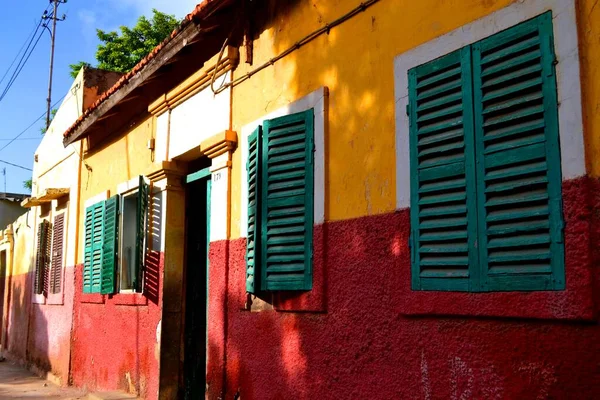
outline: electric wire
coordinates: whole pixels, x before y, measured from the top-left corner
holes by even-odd
[[[41,115],[23,130],[2,147],[0,148],[0,152],[9,146],[14,142],[20,138],[20,136],[21,136],[31,128],[39,121],[46,116],[46,111],[43,111],[45,112]],[[65,95],[52,105],[52,108],[56,106],[57,105],[67,97],[67,95]],[[71,94],[72,95],[68,97],[70,98],[73,95]]]
[[[37,25],[26,41],[27,45],[24,44],[19,51],[11,64],[0,81],[0,83],[3,82],[6,76],[13,66],[16,60],[21,53],[21,57],[0,97],[0,102],[2,101],[18,77],[37,46],[43,34],[43,29],[39,34],[36,40],[36,36],[41,27],[45,28],[44,17],[41,17]],[[43,15],[46,16],[51,6],[47,6],[46,10],[44,11]],[[24,51],[21,50],[25,47]]]
[[[0,80],[0,85],[4,81],[6,77],[11,70],[18,58],[21,53],[25,48],[26,45],[31,42],[32,39],[35,35],[35,33],[39,26],[39,22],[27,37],[25,41],[21,47],[19,51],[15,56],[13,60],[5,72]]]
[[[30,168],[26,167],[16,164],[7,161],[1,160],[0,159],[0,163],[2,163],[15,167],[29,171],[34,171]]]

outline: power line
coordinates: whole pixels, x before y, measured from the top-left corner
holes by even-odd
[[[2,101],[18,77],[28,61],[40,40],[43,35],[43,31],[41,31],[30,50],[28,54],[23,54],[20,61],[12,75],[3,92],[0,97],[0,101]],[[26,50],[27,53],[30,46],[28,46]],[[40,25],[38,27],[42,25],[40,21]]]
[[[7,161],[1,160],[0,159],[0,163],[2,163],[15,167],[29,171],[34,171],[30,168],[26,167],[16,164]]]
[[[54,58],[55,44],[57,21],[65,21],[66,17],[64,14],[61,18],[57,18],[58,6],[63,3],[67,3],[67,0],[50,0],[53,5],[53,13],[48,17],[46,12],[42,18],[43,20],[51,19],[53,23],[52,27],[51,36],[51,53],[50,60],[49,77],[48,92],[47,103],[46,126],[47,130],[50,124],[52,86],[53,74]]]
[[[15,141],[20,141],[35,140],[39,140],[43,138],[43,136],[41,135],[38,137],[31,137],[15,139]],[[9,141],[14,139],[0,139],[0,141]]]
[[[36,36],[41,27],[46,28],[48,27],[42,22],[45,20],[44,16],[47,16],[50,4],[45,10],[28,42],[22,54],[20,59],[3,91],[2,95],[0,95],[0,102],[2,101],[18,77],[37,46],[43,34],[43,29],[37,37]],[[0,82],[4,81],[5,77],[13,66],[15,61],[23,48],[23,46],[13,61]]]
[[[32,127],[46,115],[46,112],[45,112],[41,115],[23,130],[13,138],[5,145],[1,148],[0,147],[0,152],[10,145],[26,132]],[[59,103],[64,99],[65,99],[66,95],[53,104],[52,107],[56,106]],[[72,93],[70,97],[69,95],[69,99],[72,95]]]
[[[39,23],[38,23],[27,37],[25,41],[8,68],[7,69],[0,80],[0,84],[2,83],[10,71],[17,60],[19,56],[24,49],[27,44],[31,42],[32,39],[35,35],[36,30],[39,28]]]

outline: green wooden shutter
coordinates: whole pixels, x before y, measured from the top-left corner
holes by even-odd
[[[138,292],[142,292],[142,287],[144,264],[146,249],[146,245],[147,219],[149,199],[150,189],[143,176],[139,176],[139,182],[138,197],[136,221],[137,221],[136,232],[136,237],[135,272],[133,284],[134,290]]]
[[[262,147],[261,196],[260,200],[261,212],[261,290],[312,290],[313,205],[314,203],[313,186],[314,114],[312,109],[305,112],[265,121]]]
[[[102,250],[101,275],[101,294],[112,294],[115,290],[115,272],[116,264],[117,242],[117,237],[119,206],[119,196],[117,195],[112,197],[105,202],[103,219],[102,232],[103,241]]]
[[[84,258],[83,283],[83,293],[100,293],[101,283],[102,248],[103,238],[103,226],[104,200],[86,208],[85,218],[85,235]]]
[[[36,294],[48,294],[48,279],[49,277],[48,264],[50,260],[49,250],[50,238],[50,225],[48,221],[44,220],[38,224],[36,258],[34,284],[34,290]]]
[[[412,287],[416,290],[450,290],[467,291],[476,289],[478,274],[478,256],[476,248],[477,226],[474,158],[471,65],[470,47],[466,47],[435,60],[409,70],[410,163],[411,185],[411,241]]]
[[[91,293],[92,291],[91,277],[92,273],[92,251],[93,229],[93,224],[94,206],[86,208],[84,227],[85,231],[84,250],[84,257],[83,280],[83,293]]]
[[[247,167],[248,197],[247,238],[246,261],[246,292],[255,294],[260,287],[259,282],[260,273],[257,268],[260,264],[259,252],[260,244],[260,215],[259,202],[260,188],[261,154],[262,128],[260,125],[248,138],[248,156]]]
[[[551,13],[550,12],[495,35],[473,45],[474,95],[475,105],[476,153],[478,167],[479,242],[482,282],[482,290],[496,291],[509,290],[540,290],[564,288],[564,251],[562,233],[561,181],[556,92]]]

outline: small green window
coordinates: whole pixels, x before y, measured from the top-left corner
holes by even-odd
[[[249,137],[248,178],[248,228],[246,290],[251,293],[255,293],[259,290],[267,291],[284,290],[312,290],[313,213],[314,201],[313,183],[314,121],[314,111],[308,111],[268,120]]]
[[[557,113],[557,100],[551,12],[547,13],[409,71],[409,102],[411,174],[411,240],[412,286],[414,290],[497,291],[561,290],[565,284],[560,158]]]
[[[146,251],[149,195],[149,187],[141,175],[138,191],[130,195],[116,195],[105,201],[99,202],[87,208],[85,216],[85,238],[83,284],[83,293],[89,293],[113,294],[117,289],[142,292],[143,269]]]

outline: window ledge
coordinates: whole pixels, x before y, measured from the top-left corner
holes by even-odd
[[[49,305],[64,305],[64,298],[62,290],[61,292],[53,294],[49,294],[46,300],[46,304]]]
[[[87,293],[82,293],[81,296],[81,300],[80,298],[81,303],[96,304],[104,304],[105,302],[105,296],[101,294],[97,293],[91,293],[85,294]]]
[[[407,289],[411,292],[405,294],[400,314],[410,316],[445,316],[495,317],[533,319],[595,321],[596,316],[591,287],[580,287],[576,288],[570,288],[566,291],[516,292],[472,293],[421,291],[414,291]]]
[[[112,303],[116,305],[133,306],[148,306],[148,298],[141,293],[119,293],[112,296],[111,299]]]
[[[35,294],[34,292],[32,300],[33,305],[34,304],[45,305],[46,303],[46,297],[42,294]]]

